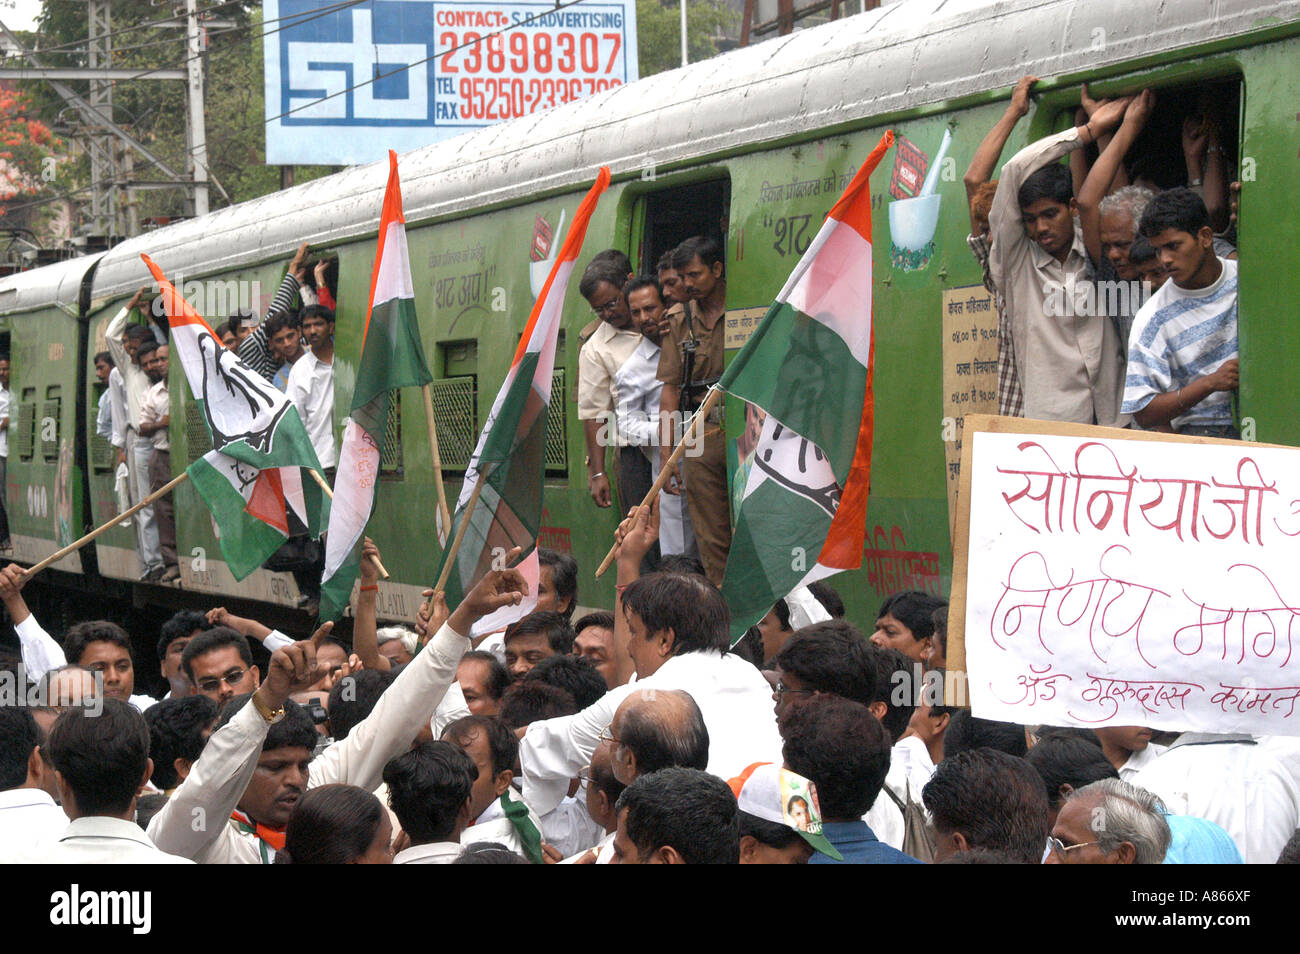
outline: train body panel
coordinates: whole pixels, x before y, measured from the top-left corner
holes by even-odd
[[[888,7],[648,79],[539,116],[491,127],[400,157],[418,316],[431,371],[444,470],[453,507],[466,461],[506,370],[546,268],[543,251],[559,245],[598,164],[610,163],[616,176],[592,220],[581,262],[606,246],[625,249],[639,268],[653,264],[675,215],[665,197],[698,195],[715,215],[727,245],[729,350],[735,352],[771,302],[847,180],[887,127],[901,140],[873,179],[876,436],[864,568],[833,579],[857,623],[868,624],[884,594],[906,587],[947,594],[951,563],[947,443],[960,438],[949,418],[964,405],[942,382],[952,362],[946,324],[959,291],[978,287],[981,275],[964,240],[969,229],[961,174],[981,139],[1003,112],[1007,90],[1026,72],[1042,76],[1033,113],[1017,127],[1002,156],[1069,123],[1083,80],[1099,95],[1130,92],[1148,84],[1176,92],[1212,82],[1236,84],[1242,104],[1238,142],[1242,178],[1241,413],[1258,440],[1300,444],[1300,425],[1286,398],[1300,344],[1300,327],[1278,319],[1300,295],[1300,278],[1269,264],[1296,259],[1297,106],[1300,96],[1300,2],[1167,4],[1150,0],[1077,4],[1022,1],[991,6],[972,2]],[[355,375],[386,170],[373,163],[124,242],[105,255],[95,270],[85,355],[98,351],[103,325],[147,277],[138,254],[148,251],[199,305],[210,304],[213,286],[234,287],[263,311],[299,241],[339,260],[335,372],[335,423],[347,416]],[[394,578],[380,585],[380,615],[408,619],[439,558],[426,422],[419,391],[407,388],[394,403],[371,534]],[[573,552],[583,568],[579,594],[584,605],[612,604],[612,581],[589,576],[611,542],[616,514],[593,506],[586,489],[583,436],[575,401],[579,332],[592,318],[573,281],[568,291],[548,432],[542,544]],[[292,607],[299,595],[291,575],[264,570],[237,584],[223,564],[211,519],[194,489],[182,484],[175,495],[183,586],[201,606],[227,596]],[[172,361],[172,468],[177,473],[209,447],[177,361]],[[99,572],[124,581],[138,574],[131,530],[119,527],[104,537]],[[96,465],[93,447],[86,473],[92,521],[96,525],[114,513],[111,471]],[[914,204],[920,225],[893,207],[932,163],[938,166],[935,198]],[[11,439],[10,520],[35,479],[57,480],[56,459],[28,469],[17,483]],[[76,320],[57,308],[13,312],[4,302],[11,279],[0,280],[0,310],[12,328],[32,317],[53,327]],[[59,528],[46,516],[24,527],[53,548]],[[81,386],[93,417],[92,371],[60,383]],[[15,350],[15,393],[35,352]],[[743,408],[728,406],[729,434],[744,429]],[[54,344],[32,333],[23,348]],[[938,154],[946,131],[953,137],[945,157]],[[81,426],[93,445],[93,419]]]

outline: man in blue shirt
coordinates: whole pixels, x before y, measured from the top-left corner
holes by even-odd
[[[829,694],[817,694],[786,710],[779,723],[785,767],[813,782],[823,819],[822,833],[843,858],[842,862],[820,852],[810,859],[808,864],[896,864],[919,863],[916,859],[878,840],[863,818],[881,792],[890,763],[891,739],[877,718],[863,704]]]

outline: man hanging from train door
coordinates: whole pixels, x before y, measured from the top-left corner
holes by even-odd
[[[149,463],[153,450],[153,442],[140,434],[141,404],[145,393],[151,385],[148,376],[135,360],[140,344],[157,339],[147,326],[128,323],[128,316],[146,299],[147,287],[141,287],[126,306],[113,317],[104,331],[107,345],[125,385],[127,402],[126,461],[130,475],[132,502],[137,502],[149,494]],[[158,538],[153,505],[141,509],[136,516],[137,551],[143,570],[141,579],[150,582],[157,581],[165,571]]]
[[[684,240],[673,253],[673,265],[689,298],[685,305],[676,305],[668,311],[669,328],[663,339],[658,376],[664,384],[661,396],[661,447],[669,454],[681,436],[679,429],[701,405],[709,389],[718,383],[724,367],[724,346],[726,286],[722,244],[711,236],[698,236]],[[731,540],[723,405],[721,400],[699,426],[703,436],[686,453],[667,485],[670,492],[680,493],[683,476],[688,509],[701,560],[710,581],[721,586]]]

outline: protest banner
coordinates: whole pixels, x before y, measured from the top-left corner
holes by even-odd
[[[959,494],[948,652],[949,670],[965,670],[970,705],[978,717],[1029,724],[1149,726],[1153,729],[1300,735],[1300,655],[1300,594],[1291,571],[1300,557],[1300,449],[1077,425],[968,415]]]

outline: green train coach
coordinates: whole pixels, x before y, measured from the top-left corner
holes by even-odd
[[[1072,123],[1083,82],[1099,97],[1155,87],[1164,117],[1144,134],[1147,152],[1181,165],[1178,107],[1212,94],[1230,121],[1221,138],[1242,187],[1240,214],[1240,413],[1255,440],[1300,445],[1300,419],[1289,407],[1300,324],[1287,319],[1300,295],[1296,222],[1300,208],[1300,0],[1091,0],[1013,0],[997,3],[929,0],[885,7],[659,75],[538,115],[491,126],[400,157],[417,311],[433,376],[435,414],[449,496],[458,493],[468,459],[563,232],[600,164],[610,164],[614,179],[590,223],[583,260],[607,246],[624,249],[642,271],[686,235],[710,231],[726,240],[728,349],[741,346],[816,233],[824,214],[885,129],[895,129],[899,144],[874,177],[875,450],[863,569],[834,579],[854,621],[866,624],[887,592],[911,587],[946,596],[950,580],[950,493],[961,414],[994,408],[978,343],[990,327],[977,264],[965,244],[969,227],[962,172],[1022,74],[1038,75],[1033,107],[1002,155]],[[215,324],[238,296],[263,312],[299,242],[311,241],[313,257],[337,258],[336,425],[350,405],[386,173],[374,163],[124,241],[108,252],[0,279],[0,339],[12,356],[12,402],[6,495],[16,560],[30,565],[116,514],[113,450],[94,432],[99,386],[91,365],[110,319],[149,278],[139,253],[147,252]],[[152,620],[178,606],[227,605],[301,631],[307,624],[292,575],[263,569],[237,584],[222,561],[211,517],[192,486],[175,490],[181,585],[142,585],[130,527],[116,527],[30,584],[49,629],[94,616]],[[434,486],[422,397],[412,390],[393,402],[376,513],[369,528],[393,577],[380,586],[380,616],[409,620],[438,563]],[[574,281],[568,291],[547,433],[543,545],[574,553],[581,567],[580,604],[610,606],[614,581],[591,576],[612,540],[616,514],[596,508],[588,495],[575,395],[579,331],[592,319]],[[171,362],[171,462],[178,473],[210,447],[178,362]],[[742,409],[732,405],[729,434],[741,433]],[[918,180],[932,171],[933,194],[918,195]]]

